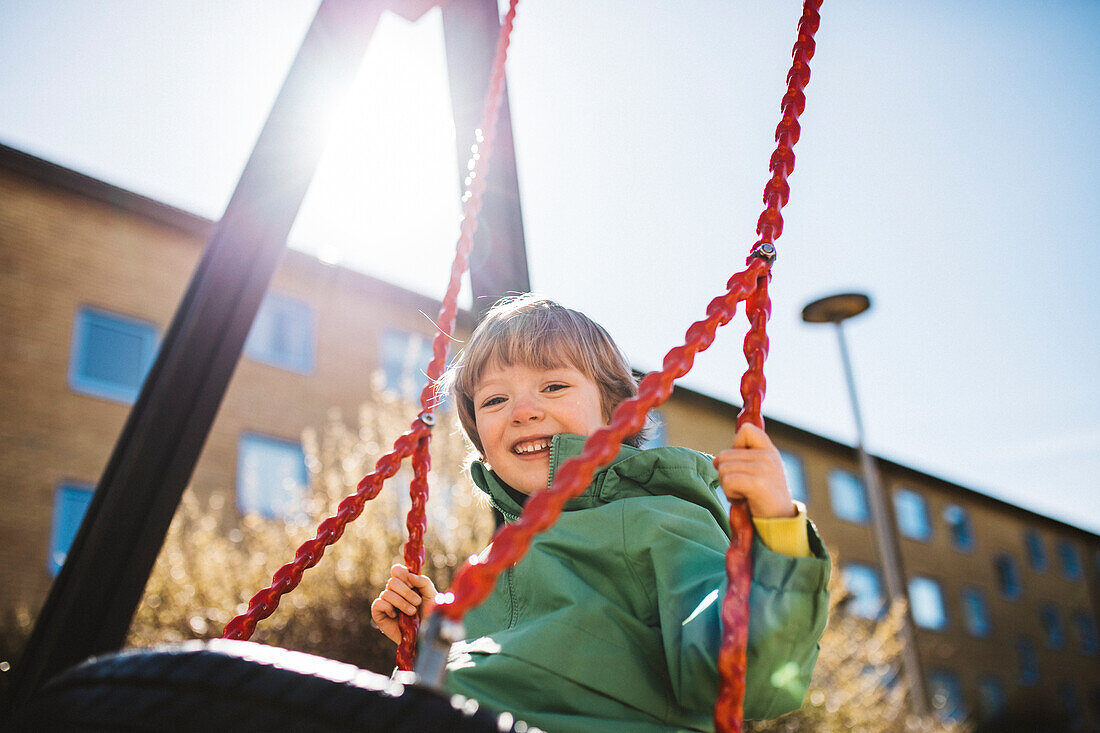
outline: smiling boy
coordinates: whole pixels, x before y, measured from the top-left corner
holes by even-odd
[[[716,659],[721,638],[719,607],[725,588],[724,560],[731,530],[717,492],[747,500],[758,534],[754,542],[745,716],[770,718],[799,707],[807,688],[827,614],[828,557],[802,506],[791,500],[778,452],[763,431],[747,424],[734,435],[733,447],[714,458],[680,447],[641,450],[642,435],[630,436],[610,465],[600,470],[584,493],[568,502],[559,521],[535,539],[526,557],[502,575],[488,601],[465,616],[467,640],[454,645],[447,680],[449,689],[553,732],[711,730],[717,679]],[[614,408],[637,391],[628,363],[605,330],[584,315],[529,294],[496,304],[483,321],[445,379],[466,435],[481,459],[471,464],[471,478],[509,522],[517,519],[528,496],[547,487],[563,462],[580,453],[586,436],[607,423]],[[430,580],[395,565],[388,585],[372,606],[372,617],[385,635],[397,641],[397,613],[429,613],[436,593]]]

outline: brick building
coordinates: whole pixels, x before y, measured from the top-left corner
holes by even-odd
[[[41,605],[160,341],[200,256],[212,223],[10,149],[0,147],[0,328],[5,344],[4,377],[0,382],[0,428],[5,457],[0,466],[0,610]],[[1100,537],[898,464],[881,461],[880,470],[898,529],[902,562],[917,630],[918,654],[935,705],[947,714],[985,717],[1020,690],[1044,694],[1086,726],[1100,727],[1100,652],[1096,628],[1100,602]],[[321,425],[330,407],[355,415],[367,375],[380,368],[389,384],[402,390],[427,358],[432,326],[418,311],[435,314],[436,301],[288,250],[274,279],[190,483],[196,491],[235,490],[240,510],[279,515],[307,481],[299,438],[304,428]],[[792,490],[806,501],[851,590],[850,610],[871,617],[880,613],[885,595],[854,449],[775,420],[768,430],[782,450]],[[698,393],[679,389],[661,411],[662,440],[716,453],[733,433],[735,407]],[[464,313],[458,327],[468,333],[471,317]]]

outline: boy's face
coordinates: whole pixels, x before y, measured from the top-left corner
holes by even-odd
[[[522,365],[490,365],[483,374],[473,393],[475,423],[485,454],[486,461],[502,480],[518,491],[530,494],[547,487],[551,436],[568,432],[586,436],[604,425],[599,389],[594,381],[570,365],[545,370]]]

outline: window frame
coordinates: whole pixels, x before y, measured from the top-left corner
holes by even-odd
[[[969,510],[958,504],[953,503],[944,508],[942,512],[942,517],[948,528],[948,532],[953,548],[960,552],[971,553],[975,550],[976,540]],[[965,537],[960,536],[959,527],[965,527]],[[953,521],[950,515],[957,513],[959,521]]]
[[[962,588],[960,595],[962,606],[964,625],[969,635],[978,638],[989,638],[992,634],[992,620],[988,600],[983,588],[973,585],[967,585]],[[979,623],[976,623],[972,612],[976,610],[980,613]],[[976,603],[968,603],[968,599],[974,599]]]
[[[1059,562],[1059,567],[1062,577],[1068,580],[1076,582],[1082,580],[1083,576],[1082,558],[1078,547],[1070,541],[1066,539],[1059,539],[1056,544],[1056,552]]]
[[[378,367],[382,374],[382,390],[395,394],[400,399],[414,403],[419,403],[421,393],[427,382],[426,370],[432,354],[433,338],[423,332],[391,327],[383,328],[379,336]],[[398,376],[397,384],[391,383],[390,374],[392,363],[390,359],[392,351],[389,345],[394,337],[403,337],[406,355],[401,365],[401,372]],[[413,360],[413,372],[411,384],[405,384],[406,368],[410,366],[410,342],[413,336],[418,339],[417,352]],[[444,395],[438,395],[438,399],[442,402]]]
[[[1052,602],[1045,602],[1039,607],[1040,626],[1044,635],[1044,643],[1047,648],[1053,650],[1061,650],[1065,648],[1067,639],[1066,626],[1060,609]]]
[[[243,353],[249,360],[307,376],[314,374],[316,366],[317,319],[313,305],[306,300],[269,290],[264,296],[245,342]],[[276,349],[271,339],[264,336],[276,333],[274,322],[280,315],[290,315],[288,329],[299,343],[285,350]]]
[[[49,545],[46,559],[47,569],[52,577],[56,577],[62,567],[94,495],[95,488],[93,485],[72,481],[62,481],[55,486]],[[73,507],[75,503],[81,505],[78,516],[69,515],[63,507]],[[60,546],[64,539],[64,550]],[[67,502],[64,497],[70,497]]]
[[[892,495],[895,520],[899,533],[905,537],[926,543],[932,540],[934,532],[931,516],[926,497],[915,489],[904,487],[899,487],[894,490]],[[919,506],[919,510],[923,519],[923,534],[912,534],[907,530],[906,525],[902,520],[903,514],[907,514],[899,504],[899,498],[903,499],[907,497],[912,497],[916,503],[909,506]]]
[[[1029,567],[1033,572],[1045,572],[1049,567],[1049,558],[1046,551],[1046,546],[1043,538],[1038,531],[1032,528],[1027,528],[1024,534],[1024,541]]]
[[[886,615],[888,608],[888,600],[883,590],[883,578],[880,570],[872,565],[860,562],[846,562],[841,565],[840,572],[846,589],[853,598],[846,606],[849,613],[858,617],[873,620],[879,620]],[[870,600],[860,605],[860,596],[849,583],[849,577],[853,574],[863,575],[874,580],[878,603],[878,610],[873,616],[854,610],[864,605],[869,606]]]
[[[1096,657],[1100,652],[1100,641],[1093,616],[1086,609],[1076,609],[1070,615],[1070,624],[1077,638],[1077,651],[1085,656]]]
[[[835,468],[829,471],[828,480],[828,485],[830,500],[830,505],[832,512],[837,518],[850,523],[860,525],[868,525],[871,520],[869,500],[866,487],[862,479],[857,474],[842,468]],[[857,515],[847,515],[839,510],[837,495],[834,481],[835,477],[846,477],[851,479],[851,485],[857,487],[862,511]],[[854,496],[857,494],[850,494],[846,496]]]
[[[1003,710],[1007,702],[1007,691],[1005,683],[1001,677],[992,673],[984,673],[979,676],[977,685],[980,714],[982,718],[987,720],[994,717]]]
[[[70,388],[75,392],[124,404],[132,405],[136,400],[160,349],[160,335],[157,326],[151,322],[138,318],[87,305],[80,305],[74,315],[67,378]],[[139,339],[141,363],[137,366],[142,375],[136,385],[128,385],[106,380],[86,373],[87,364],[85,357],[90,346],[91,335],[95,327],[112,330]]]
[[[968,716],[968,707],[960,677],[954,670],[943,668],[936,668],[929,671],[927,680],[929,696],[929,702],[937,717],[947,722],[963,722]],[[935,691],[937,687],[946,688],[947,692],[944,706],[936,706]],[[949,710],[947,704],[953,702]]]
[[[1017,683],[1023,687],[1035,687],[1041,678],[1039,666],[1038,652],[1033,640],[1028,636],[1017,636],[1013,646],[1017,656],[1018,667],[1017,672]]]
[[[304,521],[307,517],[304,504],[308,500],[309,482],[309,472],[306,463],[305,452],[301,442],[253,431],[244,431],[239,435],[237,447],[237,459],[235,483],[235,505],[242,516],[255,515],[265,519],[296,523]],[[246,500],[253,499],[251,490],[246,490],[242,483],[248,479],[248,469],[245,463],[249,460],[248,449],[251,445],[266,449],[293,448],[302,456],[300,491],[300,508],[283,512],[279,511],[279,501],[266,495],[264,488],[260,488],[256,507],[247,505]],[[288,507],[291,502],[284,502]]]
[[[1081,697],[1075,685],[1067,679],[1063,679],[1056,685],[1056,693],[1059,705],[1069,722],[1069,730],[1083,730],[1084,714],[1084,708]]]
[[[1017,601],[1023,596],[1023,586],[1018,563],[1013,555],[1006,551],[1000,551],[993,558],[995,575],[999,594],[1004,600]],[[1006,587],[1005,576],[1001,571],[1003,561],[1007,562],[1004,567],[1011,570],[1012,579],[1015,587],[1010,588]]]
[[[662,413],[657,407],[648,411],[646,424],[649,434],[641,448],[645,449],[668,446],[667,421]]]
[[[806,480],[805,463],[801,455],[794,451],[780,447],[779,451],[784,475],[793,500],[802,502],[807,507],[811,505],[808,485]],[[791,481],[796,477],[798,481]]]
[[[951,625],[942,584],[936,579],[920,575],[913,575],[907,583],[907,591],[909,599],[910,613],[915,624],[920,628],[932,631],[946,631]],[[938,625],[921,622],[925,618],[923,609],[918,611],[919,606],[914,597],[924,597],[923,591],[914,592],[914,586],[918,588],[928,588],[933,590],[938,600],[939,616],[943,621]]]

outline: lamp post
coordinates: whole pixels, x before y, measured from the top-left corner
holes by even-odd
[[[859,293],[845,293],[829,296],[810,303],[802,310],[802,320],[808,323],[831,323],[835,326],[857,433],[856,448],[871,508],[873,529],[880,561],[882,565],[889,597],[892,602],[900,598],[908,602],[895,531],[875,462],[865,449],[864,428],[842,322],[868,310],[871,304],[869,296]],[[928,704],[925,686],[918,659],[913,619],[907,607],[901,630],[903,645],[903,672],[909,685],[913,712],[920,715],[928,714]]]

